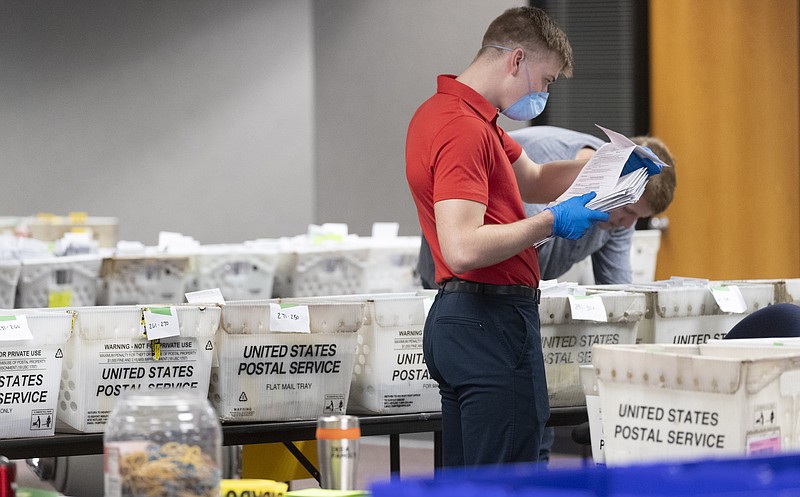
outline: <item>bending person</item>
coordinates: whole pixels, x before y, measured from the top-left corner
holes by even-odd
[[[538,248],[541,278],[545,280],[560,278],[574,264],[591,256],[595,284],[620,284],[631,283],[632,277],[630,254],[635,223],[638,219],[657,215],[667,209],[673,199],[676,186],[675,160],[665,144],[659,138],[648,136],[639,136],[631,138],[635,143],[650,148],[662,161],[673,167],[665,168],[659,175],[651,176],[640,201],[611,211],[608,221],[599,223],[588,229],[581,239],[554,238]],[[587,160],[606,142],[594,136],[568,129],[550,126],[533,126],[509,132],[533,161],[540,163],[568,159]],[[427,241],[423,236],[417,269],[424,288],[437,288],[434,278],[435,271],[434,264]],[[534,216],[546,208],[546,204],[525,204],[526,215]]]

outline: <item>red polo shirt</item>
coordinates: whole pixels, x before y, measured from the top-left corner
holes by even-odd
[[[436,268],[436,282],[456,276],[466,280],[495,284],[521,284],[536,287],[539,281],[539,268],[536,250],[532,247],[498,264],[460,274],[454,273],[444,262],[438,240],[433,206],[436,202],[449,199],[464,199],[482,203],[487,207],[483,224],[509,224],[526,217],[512,165],[522,153],[522,147],[497,126],[497,109],[475,90],[455,80],[455,76],[443,75],[438,77],[437,93],[420,106],[409,124],[406,146],[406,175],[417,210],[423,234],[429,242]]]

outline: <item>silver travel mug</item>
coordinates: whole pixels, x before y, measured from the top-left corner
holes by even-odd
[[[320,487],[324,489],[345,490],[355,490],[360,434],[359,420],[356,416],[343,415],[321,416],[317,422],[316,434],[320,477]]]

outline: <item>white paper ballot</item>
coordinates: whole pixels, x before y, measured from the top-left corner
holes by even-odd
[[[614,190],[605,195],[596,197],[586,204],[587,208],[608,212],[619,207],[629,204],[637,202],[643,193],[648,180],[648,173],[643,167],[621,178],[620,178]]]
[[[642,146],[637,145],[625,136],[612,130],[603,127],[599,125],[594,124],[599,128],[608,136],[612,144],[622,147],[628,147],[632,146],[635,147],[634,152],[639,156],[648,158],[652,160],[663,167],[670,167],[655,155]]]
[[[570,186],[551,206],[573,197],[594,191],[598,195],[585,206],[589,208],[605,212],[636,202],[641,198],[648,180],[646,168],[640,168],[620,178],[623,168],[631,153],[648,158],[664,167],[669,167],[656,156],[643,147],[636,144],[623,135],[609,129],[596,125],[607,135],[610,141],[601,146],[583,168]],[[537,248],[553,237],[549,237],[535,244]]]
[[[644,189],[640,178],[631,176],[639,172],[644,172],[644,185],[647,179],[646,171],[642,168],[620,179],[620,174],[630,154],[634,153],[641,157],[647,157],[663,167],[667,166],[658,157],[648,151],[644,147],[637,145],[624,135],[597,125],[608,137],[610,142],[601,146],[583,168],[572,184],[556,201],[557,203],[572,197],[594,191],[598,194],[595,200],[614,194],[619,196],[620,192],[631,194]]]
[[[556,204],[573,197],[593,191],[597,193],[597,198],[602,197],[614,191],[619,179],[623,167],[634,147],[621,148],[611,143],[606,143],[599,148],[583,168],[570,186],[556,201]]]
[[[212,289],[207,289],[185,293],[186,298],[188,303],[192,304],[213,303],[224,305],[225,303],[224,298],[219,288],[214,288]]]

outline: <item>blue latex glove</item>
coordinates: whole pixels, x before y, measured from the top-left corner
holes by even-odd
[[[580,238],[590,227],[599,222],[607,221],[609,218],[609,214],[604,212],[590,209],[585,207],[588,202],[596,197],[596,192],[590,192],[583,195],[573,197],[567,200],[545,209],[551,211],[554,217],[553,230],[552,235],[572,240]]]
[[[647,168],[648,176],[652,176],[661,172],[662,166],[647,158],[639,157],[634,151],[630,155],[622,169],[620,176],[623,176],[643,167]],[[653,153],[648,147],[642,147],[650,152]]]

